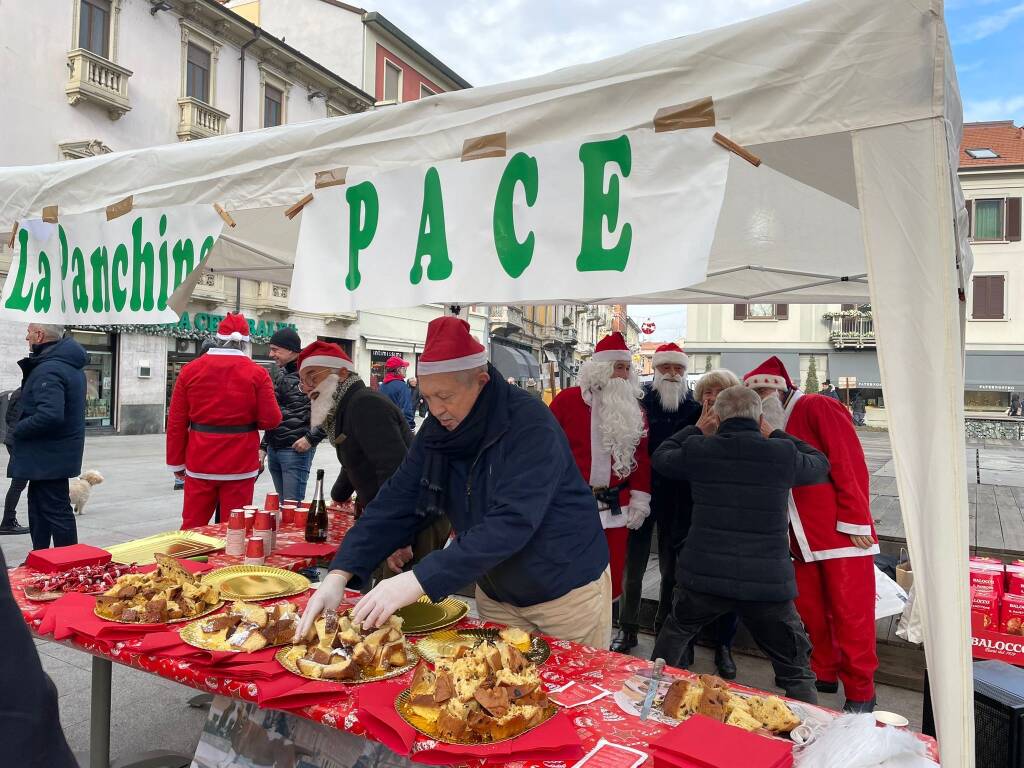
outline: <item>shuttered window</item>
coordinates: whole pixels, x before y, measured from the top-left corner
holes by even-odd
[[[788,320],[788,304],[776,304],[754,303],[752,304],[734,304],[734,309],[733,320]]]
[[[975,242],[996,241],[1004,241],[1017,242],[1021,241],[1022,227],[1022,206],[1020,197],[1008,197],[971,200],[965,201],[967,210],[970,235]]]
[[[1005,275],[974,275],[973,280],[972,311],[972,318],[979,320],[1000,320],[1005,319],[1005,306],[1004,302],[1005,288]]]

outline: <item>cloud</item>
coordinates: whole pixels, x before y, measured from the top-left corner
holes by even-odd
[[[1016,20],[1024,16],[1024,3],[1019,3],[996,13],[984,16],[966,25],[964,34],[961,42],[976,42],[992,35],[1000,33]]]
[[[1019,124],[1024,121],[1024,95],[1018,95],[1005,98],[996,98],[973,101],[967,101],[964,105],[964,122],[975,122],[1013,119]]]

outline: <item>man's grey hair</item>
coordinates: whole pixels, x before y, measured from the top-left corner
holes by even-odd
[[[714,405],[714,411],[721,422],[734,418],[745,418],[760,421],[762,414],[762,402],[759,394],[741,384],[729,387],[719,393]]]
[[[217,338],[214,345],[218,348],[240,350],[238,351],[247,352],[247,342],[237,339],[221,339]]]
[[[44,337],[47,341],[52,341],[61,339],[64,335],[66,329],[64,325],[33,323],[31,323],[43,333]]]

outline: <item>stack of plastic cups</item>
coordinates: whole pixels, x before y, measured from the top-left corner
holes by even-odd
[[[280,528],[281,524],[281,516],[279,496],[276,492],[268,492],[266,496],[263,508],[268,511],[274,512],[276,520],[276,528]]]
[[[252,537],[246,540],[246,547],[244,560],[244,564],[249,565],[263,565],[265,561],[264,539],[257,537]]]
[[[240,509],[235,509],[231,511],[228,522],[225,549],[225,554],[235,556],[239,556],[244,555],[246,535],[244,510]]]
[[[253,538],[261,538],[264,542],[264,554],[267,555],[271,554],[273,550],[273,531],[274,515],[270,512],[261,511],[256,513],[254,530],[253,531]]]
[[[243,510],[245,523],[246,537],[247,539],[253,535],[256,513],[257,512],[246,509]]]
[[[281,517],[281,526],[295,526],[295,520],[296,504],[283,504],[280,511]]]
[[[306,525],[308,518],[308,506],[304,506],[300,505],[294,512],[294,525],[301,530],[305,531]]]

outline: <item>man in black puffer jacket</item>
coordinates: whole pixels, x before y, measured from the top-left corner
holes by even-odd
[[[792,487],[827,482],[831,465],[821,452],[780,430],[772,430],[763,419],[760,398],[741,385],[728,388],[718,395],[713,410],[706,408],[696,426],[687,427],[663,442],[652,458],[653,469],[664,476],[689,480],[693,501],[692,524],[678,559],[677,588],[673,609],[658,636],[652,657],[662,657],[671,665],[679,665],[687,647],[702,627],[728,612],[736,612],[773,665],[777,681],[789,697],[816,704],[815,678],[809,666],[810,644],[793,602],[798,590],[789,553],[789,494]]]
[[[282,500],[289,499],[300,501],[305,499],[308,477],[316,447],[323,437],[323,431],[310,428],[310,403],[308,397],[301,391],[296,360],[302,348],[300,338],[295,330],[286,327],[275,332],[270,340],[269,355],[278,364],[278,372],[274,380],[275,397],[282,414],[280,426],[265,432],[260,447],[261,470],[266,460],[277,493]]]

